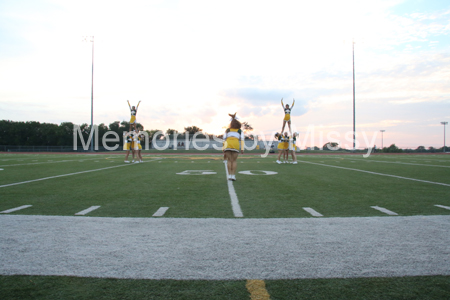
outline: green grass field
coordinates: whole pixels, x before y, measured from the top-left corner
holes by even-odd
[[[161,218],[234,218],[222,155],[197,153],[171,154],[144,154],[144,164],[124,164],[123,155],[107,154],[0,154],[0,213],[12,215],[72,216],[93,206],[100,207],[87,213],[88,217],[136,218],[157,218],[152,215],[162,207],[169,207]],[[302,208],[311,208],[325,217],[395,217],[373,208],[373,206],[384,208],[400,216],[450,215],[450,185],[450,155],[373,155],[366,159],[359,155],[298,155],[299,164],[276,164],[274,155],[263,158],[256,153],[239,156],[238,172],[249,171],[245,174],[237,173],[237,180],[233,184],[244,218],[317,218]],[[2,299],[112,299],[244,299],[251,298],[244,281],[236,281],[89,279],[73,277],[9,275],[0,277],[0,294]],[[266,288],[272,299],[450,299],[450,276],[423,276],[414,277],[327,279],[266,280]],[[4,212],[24,205],[30,207],[10,212]]]

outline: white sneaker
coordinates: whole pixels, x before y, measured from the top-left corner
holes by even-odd
[[[297,161],[295,161],[291,164],[298,164]]]
[[[143,160],[138,161],[141,163],[143,163]]]
[[[228,180],[232,180],[232,175],[229,175],[228,178]]]
[[[132,160],[132,163],[136,162],[134,161],[136,160]]]
[[[123,161],[126,163],[130,163],[131,162],[127,160]]]
[[[140,163],[140,161],[136,161],[133,163]]]
[[[231,179],[232,181],[236,181],[236,179],[235,175],[231,175]]]
[[[276,163],[281,164],[282,162],[278,160],[277,159]]]

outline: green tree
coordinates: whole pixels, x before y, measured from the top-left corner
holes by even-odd
[[[196,132],[203,131],[203,130],[196,126],[187,126],[189,127],[184,127],[185,132],[188,132],[191,136],[191,134],[195,134]]]

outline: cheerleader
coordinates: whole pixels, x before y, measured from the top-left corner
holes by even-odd
[[[289,146],[288,144],[289,140],[289,138],[287,135],[287,131],[284,135],[282,134],[276,133],[275,137],[277,138],[279,142],[277,147],[279,152],[278,157],[276,162],[279,164],[283,163],[282,162],[281,159],[281,155],[283,155],[284,162],[286,163],[287,153],[288,152],[286,152]]]
[[[291,134],[291,119],[290,117],[291,111],[295,103],[295,99],[293,99],[293,103],[291,107],[289,107],[289,104],[284,105],[283,102],[283,97],[281,100],[281,104],[285,113],[285,116],[283,120],[283,124],[281,132],[283,132],[285,127],[286,123],[288,124],[289,131]]]
[[[236,119],[236,112],[234,115],[228,114],[232,117],[229,127],[226,131],[223,137],[224,141],[224,151],[227,161],[228,179],[233,181],[237,180],[235,176],[237,168],[237,160],[239,153],[244,154],[244,134],[241,128],[241,123]]]
[[[291,147],[291,155],[293,160],[292,164],[298,164],[297,162],[296,153],[295,155],[296,145],[296,139],[299,134],[298,132],[295,132],[293,136]]]
[[[135,130],[136,128],[136,117],[139,105],[141,101],[140,100],[135,108],[135,106],[131,106],[129,100],[127,100],[131,115],[130,122],[130,132],[133,126]]]
[[[135,163],[141,163],[143,162],[141,152],[142,148],[141,141],[141,134],[139,133],[139,129],[136,128],[136,129],[133,134],[133,148],[136,159]]]
[[[127,151],[126,152],[125,161],[123,162],[127,163],[131,163],[130,162],[128,159],[131,150],[132,152],[133,162],[134,162],[133,137],[132,133],[125,133],[124,131],[123,135],[124,139],[123,150]]]

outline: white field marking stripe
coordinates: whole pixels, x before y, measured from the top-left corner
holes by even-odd
[[[90,212],[99,208],[101,207],[99,206],[93,206],[89,207],[89,208],[79,212],[74,215],[85,215]]]
[[[46,164],[59,163],[63,162],[67,162],[80,161],[80,159],[76,159],[74,160],[70,160],[52,161],[41,162],[31,163],[17,164],[5,165],[1,165],[0,167],[20,166],[29,165]],[[96,159],[99,159],[98,156],[97,158],[85,159],[82,160],[84,161],[92,160]],[[111,159],[115,157],[113,157],[107,157],[104,159]]]
[[[313,216],[317,217],[321,217],[324,216],[313,209],[308,207],[303,207],[303,210],[307,211],[309,213]]]
[[[448,186],[450,187],[450,184],[435,182],[405,177],[388,174],[386,174],[374,172],[364,170],[349,168],[337,166],[323,164],[310,162],[298,160],[298,162],[301,162],[311,164],[324,166],[329,167],[342,169],[354,171],[357,171],[371,174],[383,176],[392,177],[396,178],[409,180],[421,182],[435,184],[439,185]]]
[[[164,215],[165,213],[169,208],[170,207],[161,207],[151,216],[156,217],[160,217]]]
[[[0,188],[12,186],[17,185],[34,182],[39,181],[56,178],[74,175],[92,172],[98,171],[115,168],[120,167],[129,166],[135,164],[123,164],[125,165],[120,165],[116,166],[108,167],[97,169],[85,171],[78,172],[60,175],[59,175],[48,177],[32,180],[15,183],[3,185],[0,185]]]
[[[243,214],[240,206],[239,203],[232,181],[227,179],[229,175],[228,173],[227,164],[225,161],[224,166],[225,164],[226,178],[228,186],[228,189],[231,201],[232,209],[235,217],[243,217]]]
[[[389,215],[398,215],[398,214],[394,212],[384,208],[376,206],[371,206],[371,208],[373,208],[381,212],[385,213]]]
[[[412,165],[421,166],[426,166],[437,167],[450,168],[450,166],[435,165],[423,164],[410,163],[402,162],[396,162],[382,161],[372,160],[368,160],[366,161],[375,162],[383,163],[398,164]],[[353,160],[357,160],[364,161],[364,159],[358,159],[352,158]]]
[[[450,210],[450,207],[441,205],[434,205],[434,206],[442,208],[449,210]]]
[[[33,206],[31,205],[25,205],[18,207],[7,210],[0,212],[1,213],[9,213],[20,210]]]

